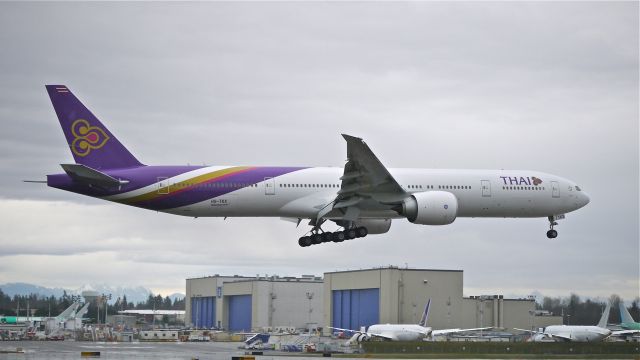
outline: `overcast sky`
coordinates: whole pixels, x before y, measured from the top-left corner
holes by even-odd
[[[45,286],[76,288],[86,283],[145,286],[161,293],[184,292],[185,278],[216,274],[276,274],[288,276],[391,265],[464,270],[464,295],[541,293],[553,296],[580,295],[605,297],[615,293],[629,300],[639,294],[639,279],[638,2],[438,3],[4,3],[0,3],[0,184],[0,283],[23,281]],[[362,137],[387,167],[531,169],[556,174],[578,182],[591,197],[591,204],[560,221],[557,239],[546,239],[547,219],[459,219],[447,227],[414,226],[405,220],[395,220],[389,233],[343,243],[299,248],[296,241],[308,228],[274,218],[258,219],[183,218],[105,202],[22,181],[60,172],[59,164],[73,161],[43,84],[66,84],[145,164],[174,164],[343,166],[347,148],[340,132]]]

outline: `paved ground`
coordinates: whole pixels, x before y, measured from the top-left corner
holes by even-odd
[[[97,351],[101,353],[100,359],[168,359],[231,360],[231,357],[244,355],[245,351],[238,348],[243,343],[206,342],[198,343],[152,343],[148,342],[132,343],[101,343],[66,341],[49,342],[43,341],[2,341],[0,345],[0,350],[14,350],[19,347],[23,348],[26,354],[0,354],[0,359],[80,359],[81,351]],[[273,358],[266,356],[262,359]]]

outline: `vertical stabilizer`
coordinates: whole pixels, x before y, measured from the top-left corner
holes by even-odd
[[[605,328],[607,327],[611,305],[610,302],[607,302],[607,304],[598,324],[597,325],[598,327]]]
[[[137,167],[142,165],[118,140],[73,94],[65,85],[45,85],[71,151],[76,163],[85,165],[94,169],[107,169]]]
[[[81,319],[88,312],[88,308],[90,304],[88,301],[80,310],[78,310],[75,316],[77,319]]]
[[[633,323],[635,322],[624,304],[625,303],[621,300],[619,304],[619,308],[621,320],[622,323]]]
[[[427,326],[427,323],[429,314],[431,299],[429,298],[424,310],[422,317],[418,325],[425,327]]]
[[[56,317],[59,321],[65,321],[72,316],[78,308],[80,304],[78,302],[74,302],[74,303]]]

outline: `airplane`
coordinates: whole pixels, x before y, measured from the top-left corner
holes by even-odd
[[[595,342],[602,341],[611,336],[622,336],[631,335],[640,332],[635,330],[610,331],[607,327],[611,304],[607,303],[606,307],[597,325],[593,326],[575,325],[552,325],[548,326],[542,331],[535,331],[515,328],[516,330],[525,331],[533,334],[530,341],[539,342],[547,341],[551,340],[555,341],[576,342]]]
[[[558,176],[530,170],[476,170],[398,169],[386,168],[361,138],[342,134],[347,144],[347,163],[342,167],[194,166],[149,166],[141,163],[65,85],[45,85],[73,156],[76,163],[60,164],[65,173],[47,175],[47,181],[26,181],[45,183],[51,187],[101,199],[151,210],[191,217],[278,217],[299,223],[304,219],[309,219],[310,230],[297,241],[303,247],[329,242],[338,242],[388,232],[393,219],[406,219],[412,223],[424,225],[448,225],[460,217],[479,217],[524,218],[547,217],[549,222],[548,238],[555,238],[558,234],[554,227],[569,212],[582,208],[590,201],[589,196],[576,183]],[[323,231],[322,225],[328,221],[336,223],[342,231]]]
[[[640,330],[640,324],[639,322],[635,322],[633,318],[625,306],[623,301],[620,301],[619,306],[620,315],[621,319],[621,323],[618,325],[622,328],[628,330]]]
[[[370,325],[367,330],[363,327],[359,330],[348,329],[333,327],[327,327],[333,330],[354,334],[345,344],[350,345],[357,342],[358,343],[375,339],[393,341],[419,341],[425,339],[432,340],[436,336],[440,336],[450,334],[457,333],[490,329],[491,327],[476,328],[470,329],[447,329],[435,330],[427,326],[428,317],[431,303],[431,299],[429,299],[426,305],[419,324],[376,324]]]

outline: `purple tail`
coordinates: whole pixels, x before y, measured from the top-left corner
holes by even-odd
[[[45,85],[76,163],[85,165],[94,169],[110,169],[143,166],[118,140],[64,85]]]

